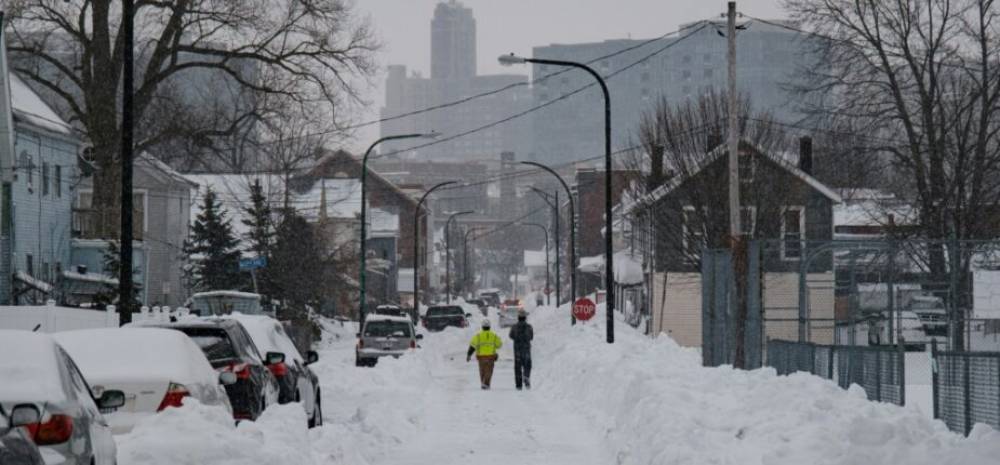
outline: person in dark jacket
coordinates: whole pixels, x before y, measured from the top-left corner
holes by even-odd
[[[527,316],[527,312],[523,309],[518,312],[518,321],[510,330],[510,337],[514,345],[514,357],[515,361],[514,365],[516,389],[520,390],[524,387],[530,390],[531,354],[531,342],[533,338],[533,329],[531,325],[526,322]]]

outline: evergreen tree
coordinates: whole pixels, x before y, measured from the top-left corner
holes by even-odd
[[[232,229],[231,222],[213,190],[208,187],[200,207],[201,210],[191,228],[190,235],[184,246],[184,252],[189,262],[186,272],[189,282],[196,291],[241,289],[244,284],[243,276],[238,269],[240,256],[239,243]]]
[[[120,275],[121,266],[120,253],[120,249],[118,241],[108,241],[108,246],[103,253],[103,274],[118,281]],[[99,307],[103,307],[113,304],[117,305],[119,300],[118,287],[116,284],[104,283],[101,290],[93,296],[93,303]],[[139,301],[139,294],[141,290],[141,284],[134,279],[132,289],[132,301],[131,308],[137,309],[142,305]],[[133,275],[137,274],[133,271]]]
[[[243,235],[247,247],[246,251],[258,257],[263,257],[269,265],[255,271],[258,289],[261,294],[268,295],[273,292],[270,275],[269,268],[275,237],[273,213],[258,178],[250,187],[250,205],[244,208],[245,217],[240,221],[250,229]]]
[[[323,253],[323,247],[315,229],[301,216],[293,212],[286,212],[277,229],[271,259],[269,266],[276,296],[281,299],[285,318],[293,318],[304,315],[306,305],[317,308],[322,304],[324,290],[328,288],[331,269]]]

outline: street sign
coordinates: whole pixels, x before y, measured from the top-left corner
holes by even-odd
[[[596,306],[593,301],[584,297],[574,302],[572,309],[572,314],[577,320],[586,321],[592,318],[596,313]]]
[[[266,267],[267,263],[266,257],[253,257],[251,258],[241,258],[239,261],[239,271],[248,271]]]

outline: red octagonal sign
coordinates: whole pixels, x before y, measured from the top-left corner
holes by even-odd
[[[588,298],[581,298],[574,302],[572,309],[573,316],[578,320],[585,321],[591,319],[596,313],[596,304]]]

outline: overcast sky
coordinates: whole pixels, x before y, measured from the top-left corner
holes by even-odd
[[[477,24],[478,74],[517,71],[500,67],[495,58],[502,53],[531,54],[531,47],[556,43],[577,43],[629,37],[639,39],[652,38],[677,29],[679,24],[719,16],[726,12],[726,2],[714,0],[459,0],[466,6],[472,8]],[[382,70],[389,64],[402,64],[428,77],[430,66],[430,23],[437,0],[354,0],[357,13],[369,16],[377,34],[384,46],[378,56],[378,62]],[[783,18],[779,0],[742,0],[737,2],[737,10],[752,16],[770,18]],[[369,94],[369,99],[373,104],[366,114],[356,116],[360,120],[367,121],[378,117],[378,111],[384,99],[384,76],[380,71]],[[366,145],[378,135],[377,124],[358,132],[353,150]],[[525,67],[520,72],[527,74],[529,68]]]

